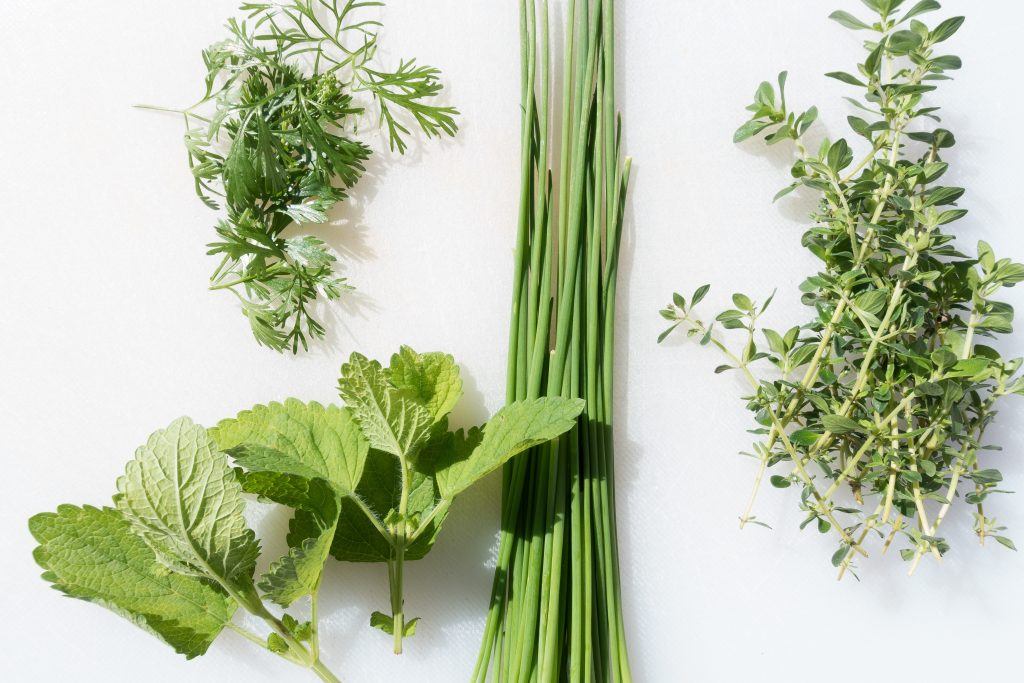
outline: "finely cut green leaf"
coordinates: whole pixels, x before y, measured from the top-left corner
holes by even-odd
[[[325,407],[316,402],[304,403],[295,399],[288,399],[283,403],[260,405],[241,413],[235,418],[222,421],[209,432],[220,448],[230,453],[238,464],[251,471],[266,471],[295,474],[303,478],[324,478],[341,493],[353,493],[361,478],[369,446],[359,429],[350,410],[334,406]]]
[[[384,370],[377,361],[370,361],[362,355],[353,353],[348,364],[343,365],[339,388],[341,395],[351,409],[371,447],[389,453],[403,460],[412,458],[428,439],[434,420],[430,410],[392,385]]]
[[[37,514],[29,520],[30,531],[40,545],[34,551],[35,560],[46,570],[43,576],[56,589],[69,596],[103,606],[131,621],[159,638],[189,659],[202,655],[230,620],[237,605],[222,592],[199,579],[169,572],[120,512],[110,508],[80,507],[61,505],[56,513]]]
[[[513,403],[500,410],[484,428],[481,443],[466,457],[456,449],[438,459],[435,464],[435,474],[442,496],[448,501],[514,456],[534,446],[545,443],[570,430],[584,407],[583,400],[548,397]]]
[[[127,465],[125,474],[117,480],[117,506],[163,562],[176,571],[209,579],[242,593],[251,593],[253,571],[260,548],[243,515],[244,503],[242,488],[228,464],[226,455],[217,449],[205,430],[187,418],[179,418],[166,429],[155,432]]]

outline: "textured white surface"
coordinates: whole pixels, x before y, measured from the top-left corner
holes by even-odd
[[[57,2],[6,0],[0,6],[0,40],[7,58],[0,74],[0,195],[4,261],[0,286],[7,299],[0,345],[0,427],[4,476],[0,679],[39,682],[301,681],[313,679],[227,632],[206,657],[189,663],[126,622],[92,605],[60,598],[39,580],[25,523],[29,514],[67,502],[104,504],[125,461],[148,434],[183,413],[208,424],[258,402],[291,396],[331,402],[340,359],[353,350],[383,358],[401,343],[455,354],[469,389],[458,419],[475,422],[499,407],[502,398],[518,162],[518,48],[516,3],[511,0],[392,0],[386,12],[386,59],[412,54],[443,69],[464,129],[456,140],[420,145],[406,159],[377,154],[352,203],[322,235],[351,256],[350,275],[361,291],[333,310],[329,342],[296,359],[256,347],[230,296],[205,291],[211,260],[202,255],[216,217],[194,197],[182,153],[178,118],[130,109],[132,103],[184,104],[193,100],[201,77],[200,48],[218,38],[236,0]],[[813,134],[846,135],[844,87],[820,74],[847,66],[861,54],[855,36],[825,18],[836,5],[857,12],[857,2],[629,0],[620,3],[620,88],[628,150],[636,159],[622,277],[617,415],[623,585],[637,682],[780,681],[817,676],[841,683],[869,678],[1004,681],[1016,670],[1024,610],[1021,556],[997,547],[978,548],[962,508],[947,526],[954,548],[942,567],[928,561],[912,581],[896,556],[864,563],[861,583],[834,581],[830,540],[799,530],[793,491],[765,490],[756,513],[776,529],[736,529],[753,473],[752,462],[735,454],[749,444],[738,379],[711,374],[719,359],[686,343],[657,348],[658,310],[673,289],[714,282],[709,309],[737,289],[759,297],[780,288],[770,320],[780,326],[804,319],[795,287],[815,264],[798,246],[806,201],[769,202],[785,181],[785,154],[729,142],[756,82],[788,67],[792,102],[822,107],[824,118]],[[389,654],[388,640],[366,625],[369,612],[387,605],[384,567],[331,563],[326,581],[324,640],[329,664],[347,681],[466,681],[476,654],[491,574],[489,566],[497,520],[498,482],[494,478],[459,500],[433,553],[408,569],[407,612],[425,618],[402,659]],[[966,245],[982,236],[1002,254],[1024,258],[1019,216],[1022,94],[1012,57],[1024,12],[1018,2],[949,0],[947,9],[970,17],[950,46],[966,67],[937,97],[960,144],[949,156],[972,215],[959,225]],[[1020,419],[1024,406],[1009,400],[992,438],[1006,446],[1001,464],[1009,489],[1024,489]],[[989,508],[1024,542],[1024,497],[996,498]],[[273,512],[258,525],[266,538],[280,538],[287,517]],[[1005,348],[1024,353],[1020,333]]]

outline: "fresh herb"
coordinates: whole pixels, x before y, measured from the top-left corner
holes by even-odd
[[[352,287],[336,271],[337,255],[320,239],[310,235],[286,237],[284,233],[293,225],[327,222],[330,209],[343,200],[364,172],[371,149],[354,136],[365,107],[355,98],[368,95],[375,103],[393,151],[406,152],[411,127],[416,127],[428,138],[457,132],[456,109],[434,104],[442,89],[437,69],[404,59],[392,73],[375,65],[380,22],[363,17],[361,11],[384,3],[358,0],[287,0],[280,2],[242,4],[248,19],[228,21],[229,38],[203,51],[206,91],[198,103],[183,111],[187,129],[185,140],[197,194],[211,209],[226,209],[208,253],[223,256],[211,279],[211,289],[234,292],[258,342],[276,350],[308,348],[308,337],[321,338],[325,331],[312,309],[320,295],[333,300]]]
[[[614,17],[612,0],[571,0],[567,3],[559,144],[551,142],[551,61],[548,0],[522,0],[522,120],[521,197],[514,273],[507,387],[507,400],[531,400],[540,395],[585,397],[587,408],[575,431],[512,462],[506,471],[500,548],[488,618],[478,662],[472,680],[631,681],[620,595],[614,488],[612,412],[616,280],[630,161],[620,159],[620,128],[615,103]]]
[[[456,496],[517,454],[569,431],[583,407],[583,400],[554,397],[515,402],[500,410],[486,426],[449,431],[447,416],[463,394],[460,373],[451,356],[438,353],[418,354],[404,346],[386,368],[355,353],[343,368],[340,387],[348,408],[289,400],[248,410],[208,431],[184,417],[152,435],[118,481],[114,508],[60,506],[56,513],[36,514],[28,524],[39,545],[34,558],[46,570],[42,577],[65,594],[104,606],[153,634],[190,659],[205,653],[224,627],[331,682],[338,680],[321,661],[318,631],[318,593],[327,556],[350,562],[387,562],[392,596],[391,615],[375,611],[369,623],[393,636],[396,654],[401,652],[402,638],[414,634],[418,619],[405,619],[403,604],[404,561],[422,558],[429,551]],[[258,579],[253,578],[261,546],[244,519],[245,492],[295,509],[287,537],[289,550]],[[262,637],[231,621],[239,607],[267,623],[270,634]],[[264,600],[286,609],[308,597],[311,619],[303,621],[287,613],[277,616]],[[228,453],[239,468],[229,466]]]
[[[688,301],[679,294],[661,314],[672,323],[661,339],[679,328],[724,352],[730,361],[715,371],[738,370],[752,385],[747,407],[755,414],[761,441],[753,445],[759,467],[754,490],[740,524],[759,523],[751,514],[758,488],[769,467],[785,463],[789,472],[770,477],[774,487],[797,487],[804,523],[836,536],[838,547],[831,559],[841,578],[858,555],[867,557],[866,541],[872,533],[881,539],[884,553],[898,536],[908,541],[901,553],[913,572],[925,554],[941,557],[950,546],[939,530],[965,484],[964,502],[976,507],[974,527],[981,541],[990,536],[1009,548],[1015,547],[984,509],[986,498],[1000,492],[1001,474],[987,463],[994,446],[985,445],[984,434],[996,415],[997,401],[1008,394],[1024,394],[1020,359],[1006,360],[992,347],[976,342],[1011,332],[1013,308],[994,299],[1000,289],[1024,281],[1024,265],[997,258],[989,245],[980,241],[975,258],[959,253],[945,227],[967,214],[957,204],[965,190],[939,183],[950,167],[945,154],[956,142],[953,132],[936,126],[938,108],[923,101],[962,61],[942,51],[964,19],[954,16],[930,27],[917,18],[940,7],[936,1],[925,0],[901,12],[902,0],[863,0],[877,15],[866,22],[840,10],[831,17],[851,30],[867,31],[866,57],[854,73],[836,72],[826,74],[858,90],[857,114],[847,118],[856,138],[822,142],[815,154],[807,151],[803,141],[817,111],[791,112],[784,97],[785,73],[779,77],[779,90],[763,82],[749,108],[753,117],[736,132],[737,141],[767,131],[767,144],[792,140],[799,155],[791,170],[795,181],[778,195],[805,187],[822,198],[802,242],[823,264],[823,270],[801,284],[802,301],[815,310],[811,321],[784,331],[757,328],[766,307],[741,294],[733,295],[733,307],[706,324],[693,310],[709,291],[703,286]],[[716,327],[742,333],[740,351],[727,348]],[[770,380],[754,375],[763,360],[775,367]],[[854,145],[867,149],[859,161]]]
[[[231,629],[257,645],[312,672],[324,682],[339,681],[320,660],[316,604],[321,575],[337,516],[336,499],[331,495],[294,497],[308,525],[289,532],[290,553],[277,560],[258,581],[253,578],[261,546],[243,516],[245,505],[242,488],[224,454],[216,448],[206,430],[183,417],[155,434],[140,448],[117,483],[116,508],[63,505],[54,513],[34,515],[28,526],[39,544],[33,557],[46,570],[42,577],[64,594],[103,606],[150,632],[190,659],[204,654],[225,627]],[[286,613],[277,617],[258,592],[284,607],[305,596],[312,602],[311,619],[304,622]],[[264,621],[270,633],[263,637],[231,621],[239,607]]]
[[[580,399],[540,398],[510,403],[481,428],[450,431],[447,417],[463,394],[459,370],[451,355],[436,353],[419,354],[404,346],[387,367],[355,353],[343,367],[339,390],[347,408],[327,407],[293,400],[256,407],[218,425],[212,432],[219,447],[229,452],[244,471],[240,476],[244,490],[296,508],[291,534],[313,537],[303,530],[318,528],[316,519],[307,511],[323,496],[341,509],[338,526],[326,543],[335,559],[356,562],[386,562],[391,594],[390,614],[375,611],[369,623],[393,636],[395,654],[401,653],[403,638],[414,634],[419,619],[405,616],[403,592],[404,562],[423,558],[434,544],[454,497],[519,453],[555,438],[573,426],[584,405]]]

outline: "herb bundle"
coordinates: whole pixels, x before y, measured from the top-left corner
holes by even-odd
[[[371,148],[353,136],[365,108],[353,98],[368,94],[377,105],[380,124],[386,128],[391,149],[404,154],[411,127],[416,126],[427,138],[457,132],[456,109],[432,103],[441,91],[437,69],[404,59],[392,73],[374,65],[380,22],[360,17],[360,10],[385,3],[365,0],[286,0],[282,2],[247,2],[240,7],[248,19],[228,21],[229,38],[203,51],[206,90],[200,102],[183,111],[187,129],[185,141],[198,196],[214,210],[223,204],[227,215],[216,225],[218,240],[209,245],[209,254],[223,256],[211,279],[211,289],[234,292],[258,342],[276,350],[308,348],[308,337],[323,337],[324,329],[311,308],[321,295],[334,300],[351,287],[336,271],[337,255],[320,239],[311,235],[287,237],[283,233],[293,225],[327,222],[329,211],[362,176]]]
[[[340,388],[348,407],[328,406],[291,399],[250,409],[208,431],[184,418],[151,436],[118,482],[114,508],[60,506],[56,512],[34,516],[29,527],[39,544],[34,557],[46,571],[42,576],[65,594],[104,606],[152,633],[189,658],[204,654],[223,628],[229,628],[258,645],[313,672],[324,681],[337,681],[319,658],[318,595],[324,565],[329,556],[348,561],[387,563],[391,592],[391,614],[373,613],[369,624],[393,636],[395,652],[400,653],[403,638],[414,633],[418,619],[404,618],[403,562],[422,558],[431,548],[455,497],[517,454],[572,429],[583,407],[583,400],[553,397],[510,403],[485,426],[450,432],[446,417],[463,394],[460,373],[451,356],[438,353],[419,354],[404,346],[387,368],[356,353],[343,367]],[[243,517],[245,492],[295,509],[287,537],[289,551],[255,579],[259,544]],[[239,607],[267,623],[270,633],[264,638],[231,621]],[[310,620],[301,621],[291,614],[275,615],[264,599],[286,609],[308,597]]]
[[[982,542],[990,536],[1011,549],[1016,549],[984,507],[988,497],[999,492],[1002,475],[990,465],[991,452],[1000,450],[985,443],[984,433],[994,420],[999,398],[1024,391],[1020,359],[1006,359],[981,340],[1012,332],[1013,308],[994,299],[1000,289],[1024,281],[1024,265],[997,258],[989,245],[981,241],[973,258],[958,252],[946,227],[968,213],[955,205],[966,191],[939,183],[950,167],[944,157],[956,141],[952,132],[934,125],[938,108],[923,101],[961,62],[959,57],[940,53],[943,43],[959,29],[964,17],[949,18],[931,28],[918,18],[941,7],[933,0],[924,0],[903,11],[903,0],[862,0],[877,16],[865,21],[841,10],[830,17],[851,30],[869,32],[865,58],[855,71],[826,74],[857,89],[861,99],[846,98],[860,110],[847,121],[868,152],[857,162],[852,142],[824,140],[813,154],[802,142],[818,111],[791,112],[784,97],[785,73],[779,76],[779,89],[766,82],[756,92],[751,119],[736,132],[736,142],[766,132],[767,145],[792,140],[799,155],[791,170],[794,181],[775,197],[804,187],[820,195],[820,202],[802,242],[822,263],[822,270],[801,284],[802,301],[815,312],[810,322],[781,332],[757,327],[765,308],[741,293],[733,296],[734,307],[707,324],[693,311],[709,289],[700,287],[688,301],[679,294],[661,314],[672,323],[662,339],[678,328],[725,353],[730,361],[715,372],[737,370],[750,382],[752,394],[745,399],[758,424],[753,455],[760,462],[754,489],[740,523],[760,523],[751,513],[761,481],[769,468],[783,464],[789,472],[770,476],[774,487],[798,487],[804,524],[835,535],[838,547],[831,559],[841,578],[859,555],[866,558],[868,537],[878,536],[884,553],[898,537],[907,543],[900,551],[912,574],[925,554],[940,558],[950,547],[940,528],[959,498],[974,508],[974,528]],[[727,347],[715,326],[743,335],[739,351]],[[769,379],[755,375],[764,360],[775,368]]]
[[[551,142],[551,60],[548,0],[521,0],[522,120],[521,197],[514,271],[507,386],[507,400],[529,400],[541,395],[585,398],[587,407],[575,430],[506,466],[499,554],[487,623],[473,680],[529,681],[631,681],[620,596],[615,514],[613,440],[611,426],[616,279],[630,161],[620,162],[620,131],[615,104],[614,17],[612,0],[568,0],[560,141],[556,148]]]

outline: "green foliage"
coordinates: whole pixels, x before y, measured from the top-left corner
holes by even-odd
[[[190,659],[203,654],[226,626],[263,648],[311,671],[324,682],[337,683],[337,679],[320,661],[315,616],[320,578],[338,517],[338,495],[319,479],[299,492],[303,479],[258,491],[268,498],[281,499],[305,512],[312,524],[291,527],[288,554],[270,565],[268,573],[255,583],[253,575],[260,547],[244,518],[243,485],[228,464],[228,455],[216,447],[206,430],[183,417],[165,429],[155,432],[127,465],[125,475],[117,480],[116,509],[61,505],[55,513],[41,513],[29,519],[29,529],[39,544],[33,555],[44,571],[43,578],[67,595],[106,607],[156,636]],[[300,623],[290,615],[275,616],[264,603],[256,587],[285,608],[300,597],[310,596],[314,620]],[[270,633],[262,637],[230,622],[239,607],[264,621]]]
[[[228,21],[228,38],[209,47],[203,54],[206,73],[203,99],[183,112],[187,128],[185,141],[198,195],[210,208],[224,208],[227,216],[217,224],[217,240],[209,245],[209,254],[223,257],[211,280],[211,289],[228,289],[237,296],[258,342],[277,350],[307,348],[309,337],[323,337],[324,329],[311,308],[320,297],[335,299],[352,287],[336,271],[337,256],[324,242],[312,236],[284,237],[285,231],[296,225],[327,222],[330,209],[345,198],[364,172],[371,149],[356,137],[368,98],[375,104],[381,124],[387,131],[391,149],[404,154],[413,126],[427,137],[456,134],[456,109],[433,104],[442,91],[437,69],[404,59],[393,73],[375,65],[380,22],[364,17],[366,8],[384,4],[359,0],[286,0],[282,2],[242,4],[246,18]]]
[[[952,132],[936,126],[938,109],[923,102],[962,60],[935,51],[962,26],[963,17],[950,18],[929,29],[918,17],[940,8],[933,0],[923,0],[900,14],[901,1],[864,0],[878,15],[867,22],[841,10],[831,17],[850,30],[870,31],[865,59],[852,71],[826,74],[858,90],[861,99],[846,98],[860,110],[848,119],[853,138],[821,141],[814,153],[805,144],[808,115],[789,112],[781,91],[762,83],[749,110],[754,114],[736,135],[737,141],[763,133],[768,145],[787,138],[795,143],[797,157],[790,174],[796,180],[777,196],[799,189],[821,198],[802,243],[823,265],[801,285],[802,301],[814,312],[808,321],[785,332],[759,328],[758,319],[764,310],[741,295],[734,296],[735,307],[706,325],[693,310],[706,288],[689,304],[678,294],[661,315],[671,322],[662,339],[679,329],[724,352],[730,362],[722,368],[741,371],[753,390],[745,400],[757,423],[754,453],[760,461],[757,485],[769,467],[785,465],[791,472],[770,479],[777,488],[797,484],[805,524],[836,535],[839,548],[831,560],[845,574],[871,534],[883,538],[883,551],[899,536],[910,544],[901,553],[915,569],[925,553],[940,557],[950,547],[937,531],[959,495],[977,507],[975,529],[982,540],[990,535],[1009,548],[1014,546],[982,508],[987,497],[999,492],[1000,472],[981,467],[990,450],[982,440],[1001,397],[1022,392],[1021,359],[1006,359],[979,340],[1012,332],[1013,308],[994,299],[1000,290],[1024,281],[1024,265],[997,258],[989,244],[978,243],[976,258],[959,253],[945,227],[967,214],[957,206],[965,189],[940,184],[949,167],[943,153],[957,142]],[[740,351],[728,347],[716,326],[741,334]],[[753,520],[749,506],[740,524]],[[768,348],[758,345],[761,331]],[[973,488],[963,496],[961,483]]]
[[[504,469],[501,531],[488,614],[472,681],[632,681],[622,603],[616,517],[614,436],[615,330],[617,278],[632,160],[622,152],[623,123],[616,104],[616,25],[614,0],[582,0],[565,3],[524,0],[520,1],[521,84],[518,214],[506,380],[507,400],[527,401],[541,396],[585,398],[587,407],[576,428],[557,440],[532,449]],[[488,436],[468,432],[457,447],[471,450]],[[563,64],[559,75],[551,67],[556,60]]]
[[[127,465],[125,475],[118,479],[115,503],[134,529],[156,553],[159,560],[176,572],[211,580],[247,599],[252,590],[252,576],[259,551],[259,546],[243,515],[244,505],[241,487],[233,474],[223,453],[217,450],[204,429],[182,417],[166,429],[155,432]]]
[[[121,513],[115,509],[61,505],[55,513],[42,513],[30,518],[29,529],[39,544],[34,553],[37,563],[46,570],[43,577],[64,594],[106,607],[155,635],[189,659],[203,654],[229,621],[237,605],[221,591],[195,577],[169,572]]]
[[[500,410],[486,426],[450,432],[446,417],[462,395],[462,382],[453,357],[439,353],[420,354],[403,346],[387,367],[356,353],[342,367],[339,389],[347,407],[307,405],[293,399],[254,408],[221,423],[211,432],[219,447],[229,452],[243,471],[240,475],[245,490],[296,509],[289,535],[290,554],[275,565],[259,585],[281,605],[312,591],[327,551],[340,560],[388,563],[392,616],[375,613],[370,624],[394,636],[396,653],[401,651],[401,639],[414,633],[416,620],[405,620],[402,582],[405,561],[421,558],[429,551],[456,496],[519,453],[556,437],[573,427],[584,405],[580,400],[549,398],[513,403]]]

